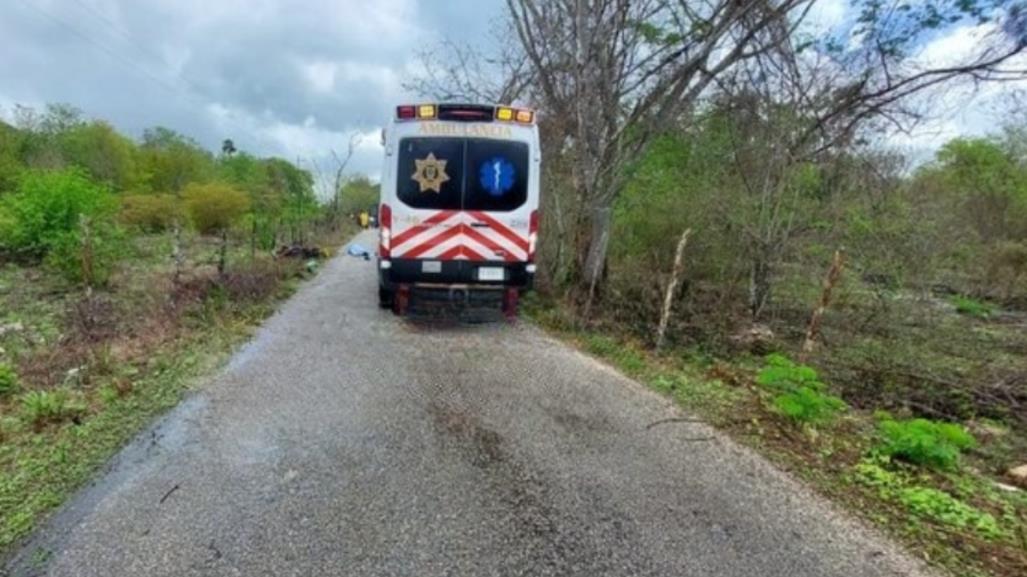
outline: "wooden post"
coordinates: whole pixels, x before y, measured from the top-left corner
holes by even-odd
[[[679,279],[684,267],[683,255],[691,229],[686,229],[682,234],[677,245],[671,277],[666,288],[662,312],[657,333],[656,346],[657,350],[663,347],[666,331],[671,313],[673,298]]]
[[[833,290],[838,282],[844,265],[844,256],[842,250],[837,250],[834,254],[831,267],[823,283],[823,287],[820,299],[811,316],[799,358],[800,362],[806,362],[808,355],[813,352],[820,329],[822,317],[830,303]]]

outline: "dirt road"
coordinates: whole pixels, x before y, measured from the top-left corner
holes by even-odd
[[[375,264],[341,254],[281,309],[215,379],[124,450],[108,471],[53,518],[8,566],[9,573],[87,576],[279,575],[402,576],[619,575],[845,577],[920,575],[918,565],[841,515],[769,465],[702,424],[684,422],[647,426],[678,414],[671,403],[525,324],[442,327],[411,323],[376,309]]]

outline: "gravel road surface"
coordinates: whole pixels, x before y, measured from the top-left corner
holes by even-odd
[[[274,315],[218,376],[123,450],[107,471],[46,523],[6,565],[11,575],[98,576],[486,576],[603,575],[840,577],[926,575],[923,568],[888,542],[843,515],[755,455],[702,424],[685,421],[646,426],[680,414],[670,402],[524,323],[442,326],[401,320],[376,308],[375,263],[340,254]],[[357,238],[366,246],[375,245],[370,232]]]

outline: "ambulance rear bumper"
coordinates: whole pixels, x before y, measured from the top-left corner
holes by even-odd
[[[529,290],[533,285],[535,268],[533,264],[522,262],[474,262],[462,260],[438,261],[415,259],[379,260],[379,273],[380,283],[383,288],[391,290],[400,284],[449,285],[466,285],[471,288],[484,288],[511,287]],[[480,269],[498,269],[503,269],[502,280],[488,275]]]

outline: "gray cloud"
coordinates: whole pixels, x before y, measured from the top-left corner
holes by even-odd
[[[401,83],[416,68],[416,51],[443,38],[473,42],[487,40],[489,22],[502,13],[502,0],[448,2],[421,0],[322,0],[316,1],[258,0],[10,0],[0,21],[0,108],[0,114],[8,114],[15,103],[38,106],[48,102],[67,102],[84,110],[89,116],[107,119],[124,132],[137,137],[146,126],[163,125],[190,135],[209,148],[217,148],[223,138],[232,137],[240,148],[259,154],[275,154],[328,168],[328,149],[344,150],[352,131],[367,135],[351,166],[372,175],[380,170],[376,133],[397,101],[410,98]]]

